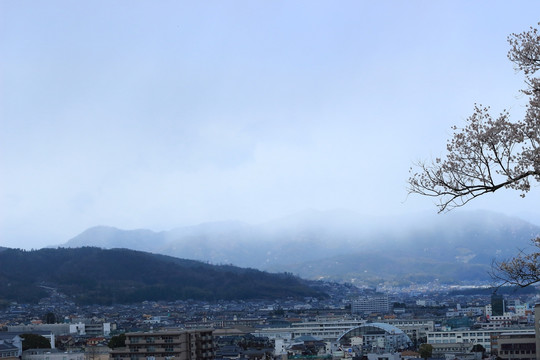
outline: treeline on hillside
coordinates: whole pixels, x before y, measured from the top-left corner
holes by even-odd
[[[251,269],[243,269],[232,266],[219,266],[137,251],[122,249],[106,250],[92,247],[31,250],[7,249],[0,253],[0,282],[8,285],[0,287],[0,299],[23,302],[36,302],[47,293],[40,285],[57,287],[59,291],[71,297],[79,304],[97,304],[130,303],[145,301],[192,299],[198,300],[269,299],[310,296],[321,297],[326,295],[311,288],[300,279],[290,274],[273,274]]]

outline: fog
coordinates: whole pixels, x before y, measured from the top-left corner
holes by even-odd
[[[520,93],[524,80],[507,59],[507,35],[535,26],[540,7],[537,1],[509,2],[346,1],[204,2],[76,2],[62,1],[32,2],[4,1],[0,3],[0,195],[0,246],[35,248],[64,242],[91,226],[106,225],[127,229],[145,228],[157,231],[212,221],[237,220],[256,225],[309,209],[326,211],[343,209],[371,217],[437,212],[432,199],[407,195],[406,184],[412,162],[442,155],[453,125],[461,125],[472,112],[474,103],[491,105],[495,113],[508,108],[515,120],[523,113],[526,100]],[[472,201],[467,209],[490,209],[540,224],[540,190],[535,183],[525,200],[512,190]]]

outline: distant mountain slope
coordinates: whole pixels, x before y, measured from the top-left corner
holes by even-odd
[[[67,243],[63,246],[93,245],[107,248],[125,247],[221,264],[231,264],[273,271],[288,271],[310,279],[326,278],[349,281],[358,280],[372,282],[395,281],[397,270],[402,279],[445,279],[452,282],[489,280],[487,272],[493,259],[507,258],[528,245],[529,240],[540,233],[539,227],[518,219],[494,213],[478,211],[468,212],[464,211],[441,215],[376,218],[361,217],[352,212],[342,211],[325,212],[317,211],[307,211],[264,224],[253,226],[237,222],[209,223],[157,233],[146,230],[125,231],[112,228],[91,228]],[[339,267],[330,265],[339,258]],[[389,264],[383,269],[379,267],[381,263]],[[400,264],[399,270],[392,264]]]
[[[39,285],[58,287],[61,292],[73,297],[76,302],[86,304],[130,303],[148,300],[158,300],[197,299],[204,300],[231,299],[250,299],[319,296],[325,295],[309,287],[301,280],[291,275],[283,274],[271,274],[251,269],[243,269],[230,266],[215,266],[196,261],[188,260],[124,249],[103,250],[98,248],[86,247],[82,248],[45,249],[29,251],[9,249],[0,252],[0,300],[35,301],[44,296],[45,292]]]
[[[305,278],[334,281],[339,281],[344,279],[357,284],[362,283],[372,285],[383,283],[390,283],[394,285],[405,285],[413,283],[427,283],[437,279],[443,283],[454,283],[482,281],[488,280],[489,264],[458,264],[448,261],[440,261],[425,257],[416,257],[405,253],[401,256],[376,252],[347,254],[289,266],[289,272],[300,274]]]
[[[104,248],[128,248],[134,250],[146,251],[150,242],[153,247],[162,246],[165,242],[163,234],[144,229],[134,230],[121,230],[113,227],[101,226],[96,226],[86,230],[69,241],[69,247],[75,247],[94,246]]]

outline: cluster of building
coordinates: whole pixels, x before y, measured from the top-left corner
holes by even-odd
[[[336,289],[339,293],[333,301],[308,298],[303,300],[210,302],[181,301],[169,303],[146,302],[136,305],[81,307],[66,302],[54,303],[49,300],[36,307],[12,303],[0,317],[0,359],[41,360],[144,360],[239,359],[253,360],[274,359],[338,359],[395,360],[419,358],[474,360],[488,357],[499,360],[540,360],[540,305],[531,305],[540,302],[540,294],[522,297],[484,296],[418,293],[394,294],[365,291],[361,292],[349,287]],[[50,348],[23,348],[25,334],[37,334],[49,340]],[[51,310],[56,313],[57,323],[47,325],[38,319]],[[110,349],[111,339],[122,338],[125,343]]]

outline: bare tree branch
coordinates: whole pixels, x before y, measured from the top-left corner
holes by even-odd
[[[540,68],[540,36],[537,29],[531,27],[529,31],[518,34],[511,34],[508,39],[510,46],[508,57],[525,76],[526,89],[521,91],[530,98],[526,113],[521,121],[511,121],[509,113],[505,111],[495,117],[491,116],[489,107],[476,105],[464,128],[453,127],[453,137],[448,141],[446,156],[429,162],[419,162],[411,169],[408,184],[408,193],[438,198],[438,212],[445,212],[464,205],[476,198],[505,188],[519,191],[522,198],[531,189],[530,180],[540,182],[540,78],[532,77]],[[535,252],[529,253],[521,252],[514,258],[494,264],[494,277],[504,283],[522,286],[526,286],[539,282],[540,237],[532,240],[536,248]]]
[[[520,250],[517,256],[513,258],[501,261],[494,261],[492,267],[491,276],[501,284],[506,285],[513,285],[521,287],[525,287],[531,285],[540,281],[540,236],[530,241],[535,249],[531,251]]]

